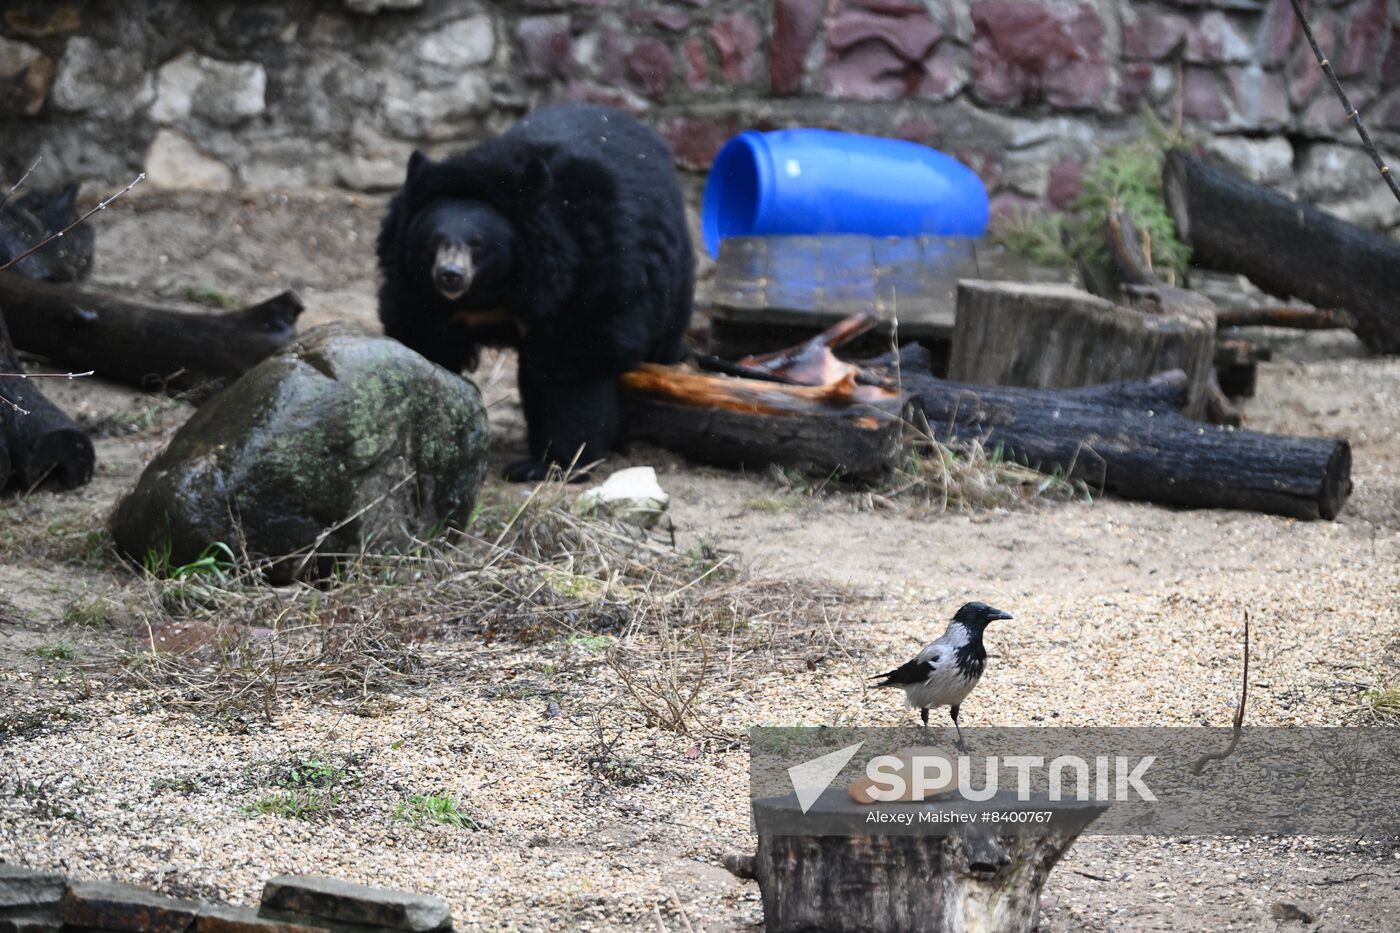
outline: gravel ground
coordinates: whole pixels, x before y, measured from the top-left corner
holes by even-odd
[[[525,644],[458,637],[421,645],[436,675],[428,687],[353,703],[287,704],[275,719],[198,716],[162,706],[151,693],[115,685],[110,658],[147,636],[117,615],[114,631],[75,627],[68,606],[122,591],[128,575],[108,564],[67,562],[73,539],[98,522],[188,410],[94,382],[63,384],[53,392],[89,422],[120,425],[99,441],[100,475],[81,493],[38,492],[0,503],[0,714],[21,725],[0,736],[0,860],[250,902],[271,874],[307,871],[437,893],[451,900],[460,928],[475,930],[753,929],[761,920],[756,885],[737,882],[717,865],[725,851],[749,849],[746,753],[734,737],[753,724],[907,724],[910,715],[891,694],[866,694],[863,676],[903,660],[965,599],[982,598],[1017,615],[989,633],[989,675],[964,708],[964,726],[1228,724],[1236,701],[1242,612],[1252,616],[1251,724],[1354,723],[1361,690],[1400,678],[1400,361],[1363,358],[1347,335],[1271,336],[1279,344],[1245,410],[1253,428],[1351,437],[1357,489],[1340,521],[1313,524],[1242,513],[1176,510],[1108,499],[1024,510],[941,514],[913,507],[870,511],[854,493],[796,494],[773,479],[690,467],[659,451],[633,451],[626,462],[656,464],[672,497],[679,545],[733,549],[755,574],[852,588],[840,632],[812,619],[813,649],[735,659],[706,682],[704,732],[689,737],[646,725],[596,646],[559,639]],[[1400,911],[1400,848],[1332,839],[1087,839],[1078,842],[1047,885],[1043,930],[1270,930],[1303,925],[1270,916],[1276,901],[1302,904],[1325,930],[1394,930]],[[145,195],[108,211],[98,237],[100,282],[176,297],[189,287],[220,289],[241,302],[293,284],[308,302],[310,322],[340,317],[373,321],[373,275],[368,252],[380,203],[329,194],[295,199]],[[249,813],[274,787],[279,763],[352,755],[336,813],[313,821]],[[502,464],[517,455],[523,439],[506,360],[484,378]],[[393,818],[407,794],[453,794],[481,828],[414,828]],[[35,650],[71,646],[74,659],[36,657]]]

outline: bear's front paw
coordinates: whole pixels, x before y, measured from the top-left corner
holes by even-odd
[[[563,472],[555,464],[527,458],[513,462],[506,467],[503,473],[504,478],[510,482],[537,482],[548,479],[553,471],[557,479]],[[580,483],[586,481],[591,477],[587,470],[572,472],[567,478],[569,483]]]

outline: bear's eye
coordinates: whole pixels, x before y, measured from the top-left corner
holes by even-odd
[[[473,250],[479,249],[483,244],[484,242],[482,237],[478,235],[473,235],[468,238],[467,243],[468,247]]]

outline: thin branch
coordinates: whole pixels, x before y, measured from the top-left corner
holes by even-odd
[[[66,227],[59,231],[48,236],[32,247],[0,266],[0,271],[6,270],[46,246],[51,242],[60,238],[80,225],[98,211],[104,210],[114,201],[129,191],[146,178],[146,174],[142,172],[137,175],[135,179],[124,188],[95,206]]]
[[[0,378],[28,379],[33,378],[59,378],[70,379],[85,377],[94,375],[94,370],[81,373],[36,373],[32,374],[20,373],[6,373],[0,372]],[[7,406],[16,413],[22,415],[29,415],[30,411],[23,408],[12,400],[0,393],[0,404]]]
[[[35,160],[14,185],[9,190],[0,201],[0,211],[2,211],[7,205],[16,191],[23,185],[37,167],[43,156],[38,156]]]
[[[1224,751],[1204,754],[1195,761],[1190,770],[1195,775],[1200,775],[1208,762],[1224,760],[1232,755],[1238,745],[1245,717],[1248,688],[1250,650],[1249,641],[1249,615],[1246,609],[1244,616],[1243,661],[1239,702],[1233,724],[1232,736]]]
[[[85,372],[51,373],[8,373],[0,372],[0,378],[30,379],[33,378],[58,378],[71,380],[77,378],[89,377],[95,375],[95,371],[90,370]]]
[[[1305,36],[1319,64],[1353,124],[1365,148],[1396,199],[1400,202],[1400,187],[1389,167],[1384,162],[1363,123],[1357,109],[1352,105],[1344,91],[1330,63],[1321,50],[1302,8],[1301,0],[1289,0]]]

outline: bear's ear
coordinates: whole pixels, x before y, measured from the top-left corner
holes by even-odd
[[[406,176],[408,181],[412,181],[426,170],[432,163],[431,159],[420,149],[415,148],[411,154],[408,161]]]
[[[520,192],[521,200],[526,203],[535,203],[548,192],[552,184],[552,174],[547,164],[541,157],[533,157],[526,163],[522,172]]]

